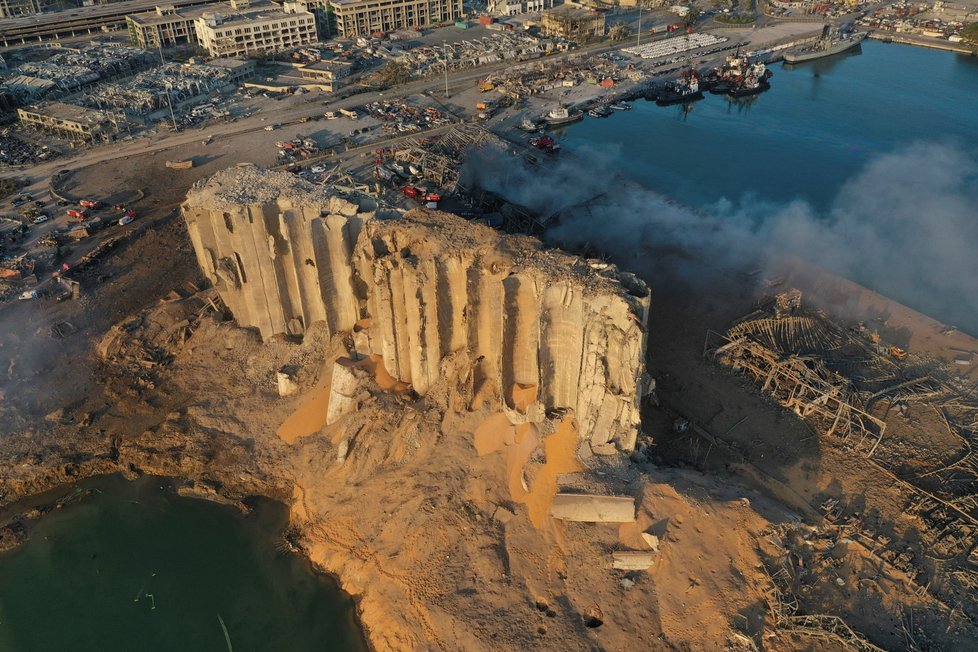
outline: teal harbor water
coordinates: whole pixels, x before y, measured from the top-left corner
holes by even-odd
[[[978,257],[974,252],[978,227],[978,58],[917,47],[866,41],[857,51],[790,67],[774,64],[771,90],[756,97],[733,100],[713,94],[689,106],[660,107],[641,98],[607,119],[586,119],[559,134],[563,147],[585,164],[559,162],[553,180],[531,186],[512,174],[502,186],[518,186],[509,194],[546,214],[604,192],[605,210],[590,205],[587,218],[562,225],[555,233],[559,241],[591,243],[624,255],[638,243],[707,250],[710,256],[763,267],[765,257],[775,253],[801,256],[978,337]],[[607,193],[615,176],[653,192]],[[660,197],[676,202],[663,207]]]
[[[89,496],[41,518],[26,545],[0,556],[0,650],[7,652],[99,651],[220,652],[276,651],[359,652],[367,649],[354,618],[354,604],[332,579],[313,570],[306,560],[278,550],[277,542],[287,519],[284,506],[261,499],[246,518],[233,508],[175,495],[160,478],[147,478],[131,483],[113,477],[80,482],[79,489],[96,488]]]
[[[978,155],[978,58],[909,46],[866,40],[858,51],[794,66],[773,65],[772,89],[762,95],[736,100],[711,94],[688,110],[681,106],[660,107],[640,99],[632,104],[633,110],[604,119],[589,119],[565,129],[560,142],[573,151],[596,152],[614,162],[617,170],[650,188],[697,208],[725,201],[739,203],[744,199],[774,203],[802,199],[818,209],[826,209],[846,182],[878,156],[917,142],[932,142],[959,148],[973,156]]]

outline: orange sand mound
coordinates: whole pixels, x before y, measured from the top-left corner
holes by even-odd
[[[539,471],[531,488],[526,487],[524,479],[524,468],[539,443],[539,432],[536,426],[530,423],[513,426],[504,414],[499,413],[490,416],[475,430],[474,445],[480,457],[499,451],[505,453],[507,486],[512,500],[527,505],[531,523],[538,529],[545,524],[557,489],[557,479],[560,474],[582,471],[583,467],[578,461],[575,453],[578,436],[575,422],[571,418],[562,421],[556,432],[544,439],[545,463]]]
[[[310,391],[309,395],[300,405],[279,427],[276,431],[277,436],[290,445],[298,439],[311,435],[322,429],[326,424],[332,374],[333,360],[327,360],[320,374],[320,379],[316,386]]]
[[[311,435],[321,430],[326,425],[333,363],[364,369],[370,372],[378,386],[383,390],[401,394],[410,390],[410,385],[396,379],[386,370],[381,356],[375,354],[359,361],[343,357],[327,361],[320,376],[320,380],[301,404],[279,427],[276,432],[277,436],[287,443],[294,443],[297,439]]]
[[[535,424],[519,424],[515,429],[515,443],[506,446],[507,483],[512,499],[517,502],[525,503],[529,492],[525,482],[523,471],[525,466],[539,443],[539,435]]]
[[[538,474],[525,501],[527,505],[531,522],[537,528],[541,528],[546,521],[555,496],[558,490],[557,479],[560,474],[578,472],[585,469],[577,459],[575,451],[578,438],[576,424],[570,417],[561,422],[556,432],[545,439],[545,464]]]
[[[512,386],[511,390],[512,404],[514,408],[522,413],[526,413],[527,409],[537,400],[537,385],[531,385],[517,383]]]
[[[371,372],[374,376],[375,381],[380,388],[386,391],[391,391],[397,394],[405,393],[410,390],[410,384],[404,382],[397,379],[390,374],[384,365],[382,356],[376,354],[372,354],[367,358],[358,362],[357,365]]]

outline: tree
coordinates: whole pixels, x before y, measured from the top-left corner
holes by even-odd
[[[974,45],[978,45],[978,22],[970,24],[964,28],[960,34],[963,40],[968,42]]]
[[[632,32],[628,24],[623,23],[619,23],[612,26],[607,34],[611,40],[622,40],[628,38]]]
[[[390,87],[408,82],[411,78],[411,72],[408,66],[404,63],[397,61],[390,61],[381,68],[379,73],[381,84]]]

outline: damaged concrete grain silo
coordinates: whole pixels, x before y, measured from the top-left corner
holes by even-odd
[[[581,434],[596,448],[613,443],[623,450],[632,450],[637,433],[650,295],[645,283],[612,267],[543,248],[536,239],[504,235],[446,213],[420,209],[390,219],[377,216],[373,207],[326,195],[323,189],[286,174],[249,167],[231,168],[195,185],[182,208],[199,263],[243,327],[256,327],[264,339],[281,333],[300,334],[311,323],[325,321],[331,334],[358,329],[358,352],[380,355],[388,371],[422,396],[445,372],[444,358],[463,354],[471,359],[473,394],[497,400],[506,411],[527,416],[551,410],[573,411]]]

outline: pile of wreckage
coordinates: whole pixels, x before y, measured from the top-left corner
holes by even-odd
[[[499,93],[518,100],[559,88],[572,87],[585,83],[612,86],[622,81],[639,81],[645,76],[630,63],[614,59],[606,55],[572,57],[559,61],[544,61],[506,69],[497,73],[493,73],[479,84],[483,91],[494,90]]]
[[[466,155],[492,142],[498,142],[491,133],[479,126],[468,124],[462,124],[454,127],[447,134],[419,139],[415,138],[407,139],[394,148],[377,150],[375,162],[375,176],[390,181],[397,179],[426,182],[435,185],[445,196],[455,192],[459,182],[459,169]]]
[[[37,283],[37,278],[35,274],[36,263],[33,259],[25,255],[18,256],[5,256],[0,259],[0,301],[6,301],[15,297],[26,298],[37,298],[32,289]]]
[[[121,323],[113,326],[95,348],[100,361],[113,364],[118,370],[127,374],[130,383],[129,389],[135,393],[155,389],[158,372],[170,364],[205,317],[213,315],[221,322],[226,316],[226,308],[214,289],[201,290],[189,282],[186,288],[172,291],[160,304],[147,309]]]
[[[45,144],[31,142],[15,137],[10,128],[5,128],[0,133],[0,165],[32,165],[42,160],[46,160],[55,156],[57,152]]]
[[[156,63],[156,56],[144,50],[125,46],[102,44],[95,44],[76,49],[55,50],[55,54],[42,61],[31,61],[23,63],[9,71],[2,87],[25,103],[34,102],[46,97],[50,99],[73,93],[99,82],[132,75]]]
[[[120,109],[131,115],[143,115],[167,108],[170,104],[177,105],[227,85],[230,73],[225,69],[214,66],[169,63],[137,74],[123,84],[103,84],[85,94],[83,102],[88,106],[103,109]]]
[[[829,441],[840,441],[842,450],[858,454],[888,475],[906,498],[905,513],[919,518],[922,555],[907,555],[901,544],[876,533],[864,533],[869,547],[913,578],[919,576],[932,578],[918,589],[931,591],[941,599],[978,591],[978,388],[960,372],[960,358],[949,362],[921,353],[908,352],[863,323],[845,328],[818,311],[803,308],[798,289],[767,299],[755,311],[734,323],[724,334],[709,332],[703,353],[715,361],[750,379],[782,406],[793,411]],[[859,518],[828,502],[822,508],[829,523]],[[909,443],[907,431],[918,434],[924,445],[939,435],[945,443],[940,450],[922,450]],[[887,426],[904,428],[904,435],[886,438]],[[964,608],[972,618],[978,618],[978,600]],[[862,524],[852,522],[849,529],[858,531]]]
[[[421,77],[445,73],[446,60],[449,70],[459,70],[484,66],[507,61],[525,61],[541,57],[547,54],[566,49],[566,45],[558,39],[542,39],[520,33],[499,33],[484,37],[436,46],[427,46],[396,52],[393,58],[408,65],[412,70],[416,70]]]
[[[370,115],[385,123],[384,129],[388,132],[396,132],[400,133],[423,130],[450,123],[450,119],[441,111],[433,107],[419,107],[409,103],[403,99],[383,100],[370,103],[363,107]]]

